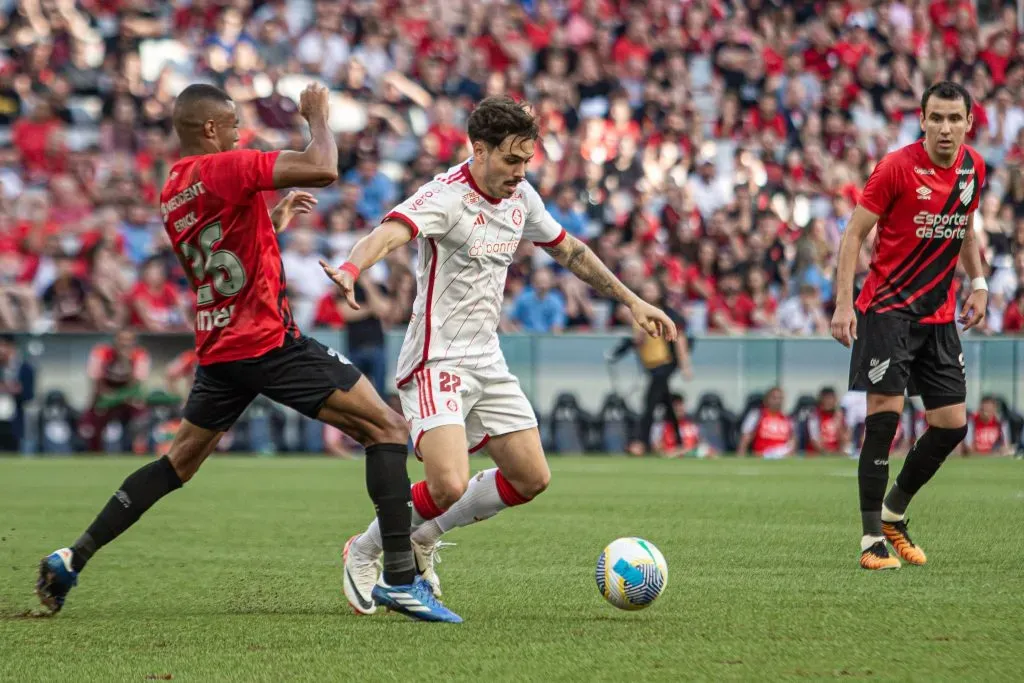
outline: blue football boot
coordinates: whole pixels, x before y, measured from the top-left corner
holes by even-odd
[[[462,623],[462,618],[444,606],[434,595],[430,584],[421,576],[417,576],[413,584],[402,586],[388,586],[381,581],[373,587],[372,596],[377,606],[382,606],[394,611],[399,612],[411,618],[424,621],[454,623]]]

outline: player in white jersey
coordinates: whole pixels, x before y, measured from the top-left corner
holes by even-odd
[[[404,414],[411,424],[417,457],[424,461],[426,480],[413,484],[413,542],[419,570],[440,596],[440,586],[432,566],[441,535],[452,528],[481,521],[508,507],[528,502],[546,488],[550,478],[533,409],[508,367],[500,350],[497,333],[507,269],[521,240],[530,240],[545,249],[558,262],[601,293],[628,305],[636,321],[650,334],[675,339],[676,329],[670,318],[625,287],[587,246],[565,232],[546,210],[539,195],[525,180],[526,167],[532,158],[539,129],[530,113],[510,98],[500,97],[483,100],[469,118],[468,131],[474,152],[471,160],[436,177],[385,216],[383,223],[354,246],[347,262],[337,269],[321,264],[355,308],[353,286],[360,273],[400,246],[418,237],[417,297],[399,360],[397,378]],[[377,609],[370,594],[378,578],[382,539],[375,519],[365,533],[351,537],[345,547],[344,592],[355,611],[369,615]],[[468,453],[484,448],[498,467],[480,472],[470,482]]]

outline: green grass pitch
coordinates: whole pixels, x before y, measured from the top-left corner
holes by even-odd
[[[47,619],[21,616],[37,606],[31,588],[40,556],[73,540],[139,459],[0,460],[0,681],[463,681],[904,680],[1021,680],[1024,660],[1024,462],[952,459],[911,508],[911,532],[929,555],[929,565],[873,574],[858,569],[859,520],[854,463],[846,459],[770,462],[748,460],[684,461],[552,457],[553,486],[534,503],[454,533],[440,568],[447,603],[467,620],[460,626],[418,624],[396,615],[357,617],[349,611],[340,588],[340,547],[347,536],[365,527],[370,509],[361,462],[302,459],[213,458],[191,484],[158,504],[136,527],[93,559],[61,614]],[[625,534],[645,537],[662,549],[670,567],[669,585],[657,604],[642,612],[621,612],[602,601],[593,578],[596,556],[606,543]]]

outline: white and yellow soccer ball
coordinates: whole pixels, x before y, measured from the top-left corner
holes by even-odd
[[[651,542],[635,537],[618,538],[608,545],[599,556],[596,569],[596,583],[603,597],[615,607],[625,610],[640,610],[652,604],[665,589],[668,579],[667,563],[659,550]]]

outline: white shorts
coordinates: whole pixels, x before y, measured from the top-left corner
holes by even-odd
[[[419,370],[399,390],[404,416],[410,421],[413,440],[417,447],[424,432],[445,425],[464,425],[470,454],[479,450],[493,437],[536,427],[538,423],[531,404],[523,392],[517,378],[506,371],[495,374],[483,374],[476,371],[459,368],[433,367]]]

